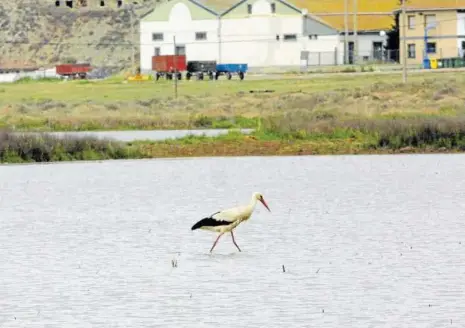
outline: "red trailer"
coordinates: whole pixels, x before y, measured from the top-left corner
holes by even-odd
[[[63,76],[67,76],[73,79],[79,77],[82,79],[86,78],[87,74],[92,68],[89,63],[84,63],[82,64],[61,64],[56,66],[56,73]]]
[[[161,77],[159,76],[164,76],[170,80],[173,78],[173,74],[176,74],[177,79],[180,80],[182,76],[181,72],[186,71],[187,67],[186,56],[184,55],[162,55],[158,56],[152,56],[152,70],[156,72],[156,81]]]

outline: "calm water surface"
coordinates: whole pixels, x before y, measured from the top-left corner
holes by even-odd
[[[0,327],[284,327],[465,327],[465,155],[424,156],[261,157],[187,159],[0,166]],[[208,253],[216,235],[205,231],[189,231],[193,223],[220,208],[247,202],[253,191],[262,191],[273,213],[259,206],[250,221],[240,226],[234,235],[243,252],[237,252],[229,236],[223,236],[212,255]],[[171,261],[177,259],[178,266],[173,269]]]
[[[190,135],[195,136],[205,135],[206,136],[217,136],[222,134],[226,134],[230,131],[227,129],[200,129],[196,130],[148,130],[112,131],[77,131],[55,132],[47,132],[47,134],[61,138],[66,137],[87,137],[89,136],[101,139],[112,139],[120,141],[127,142],[138,140],[162,140],[172,138],[182,138]],[[253,131],[253,129],[236,129],[242,133],[247,134]],[[37,134],[33,132],[19,132],[16,134]]]

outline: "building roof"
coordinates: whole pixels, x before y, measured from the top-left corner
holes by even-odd
[[[359,31],[371,31],[390,30],[395,23],[394,16],[392,13],[384,13],[382,14],[361,14],[357,15],[356,24],[356,29]],[[343,32],[345,28],[344,23],[344,15],[334,15],[328,16],[316,13],[314,14],[319,17],[323,18],[326,22],[335,28]],[[354,19],[353,15],[349,15],[348,20],[348,31],[354,31]]]
[[[380,30],[386,30],[391,29],[394,22],[394,17],[393,12],[398,6],[398,0],[383,0],[379,1],[373,0],[358,0],[356,9],[357,13],[357,30],[373,31]],[[344,0],[290,0],[296,7],[305,8],[310,13],[319,17],[340,31],[344,31]],[[348,27],[349,31],[353,31],[353,2],[349,0],[348,17]],[[435,0],[438,2],[444,0]]]
[[[197,0],[195,1],[211,9],[219,14],[220,14],[229,9],[241,1],[239,0]]]
[[[465,0],[407,0],[406,4],[406,10],[409,11],[416,10],[414,11],[431,10],[448,10],[465,9]],[[395,11],[401,11],[401,6],[396,6]]]
[[[399,0],[357,0],[357,31],[372,31],[387,30],[391,29],[394,24],[394,13],[400,9]],[[344,31],[344,0],[285,0],[283,1],[299,9],[307,9],[309,15],[315,18],[319,18],[322,23],[326,23],[340,31]],[[406,6],[407,10],[437,10],[465,8],[465,0],[406,0]],[[210,9],[219,14],[221,14],[240,2],[242,0],[192,0]],[[354,23],[353,10],[353,1],[349,1],[348,30],[353,32]]]
[[[210,8],[220,14],[222,14],[233,7],[245,1],[243,0],[194,0],[209,8]],[[303,8],[308,10],[307,16],[321,23],[334,28],[339,29],[335,25],[331,24],[331,21],[324,16],[320,16],[317,14],[311,11],[307,8],[296,5],[296,1],[290,0],[277,0],[293,8],[297,11],[301,12]],[[312,1],[317,2],[314,0],[305,0],[308,2]],[[392,10],[387,14],[392,15]],[[342,0],[335,0],[337,1],[344,1]],[[334,0],[328,0],[333,2]],[[342,25],[343,28],[343,22]]]

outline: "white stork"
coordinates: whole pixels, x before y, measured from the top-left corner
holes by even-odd
[[[216,212],[209,217],[207,217],[199,221],[192,226],[191,230],[202,229],[220,233],[210,250],[210,254],[220,238],[224,233],[229,232],[231,233],[232,239],[234,244],[241,253],[241,251],[234,238],[233,230],[241,223],[249,219],[256,206],[257,200],[261,202],[266,207],[269,212],[271,212],[261,193],[257,192],[254,192],[248,205],[244,205]]]

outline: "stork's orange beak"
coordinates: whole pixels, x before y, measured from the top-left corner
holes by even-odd
[[[260,200],[261,203],[266,207],[269,212],[271,212],[271,211],[268,206],[263,197],[261,197]]]

